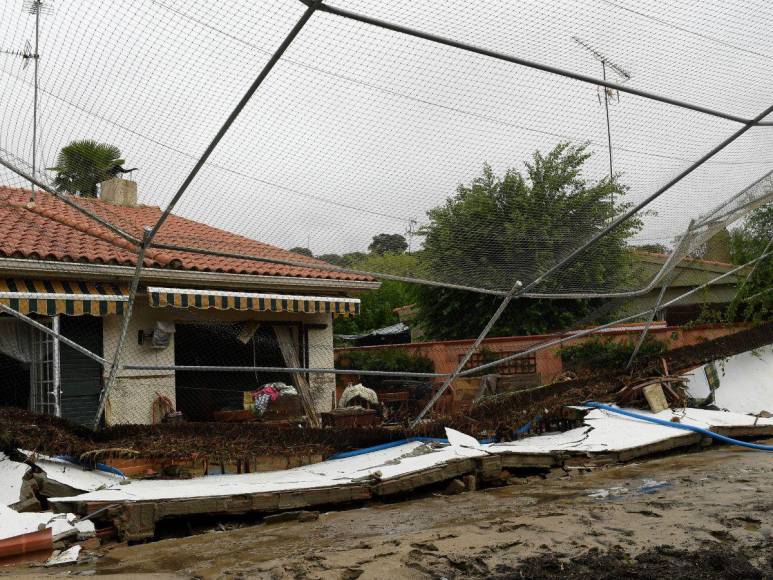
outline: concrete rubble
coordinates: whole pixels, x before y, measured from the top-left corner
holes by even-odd
[[[559,433],[533,437],[511,442],[482,444],[467,435],[447,429],[448,444],[413,441],[385,449],[282,471],[200,477],[184,480],[136,480],[125,486],[116,482],[97,490],[71,496],[50,498],[51,503],[59,509],[81,513],[96,506],[118,504],[113,513],[113,522],[122,537],[135,540],[152,537],[156,521],[169,517],[203,514],[267,513],[383,497],[470,475],[486,478],[509,469],[547,469],[582,464],[619,462],[676,448],[706,444],[704,436],[621,416],[596,408],[588,412],[583,427]],[[666,410],[651,416],[669,421],[673,420],[734,437],[773,436],[773,419],[720,411],[687,408]]]
[[[580,427],[512,441],[484,444],[468,434],[446,428],[446,440],[407,440],[321,462],[285,470],[195,477],[188,479],[129,479],[114,473],[86,469],[68,460],[20,450],[0,455],[0,556],[24,553],[26,544],[47,550],[46,558],[56,549],[60,550],[47,565],[77,561],[82,541],[98,542],[97,528],[86,516],[114,529],[119,538],[134,541],[152,538],[157,522],[165,518],[264,513],[270,522],[319,516],[312,508],[389,496],[435,485],[439,493],[454,494],[477,489],[480,485],[510,481],[520,473],[567,474],[677,449],[711,444],[705,433],[696,433],[617,414],[611,410],[574,406],[566,408],[585,414]],[[756,438],[773,436],[773,347],[768,346],[696,368],[685,375],[688,397],[710,408],[666,408],[658,412],[636,410],[640,415],[697,427],[732,438]]]
[[[56,559],[55,564],[69,563],[76,560],[81,547],[74,543],[96,538],[96,529],[94,523],[73,513],[65,512],[60,513],[42,509],[41,503],[55,492],[72,492],[79,493],[96,490],[108,483],[112,483],[120,478],[111,474],[87,471],[76,465],[63,460],[19,452],[21,456],[27,456],[28,461],[36,460],[34,465],[13,460],[4,453],[0,453],[0,487],[2,500],[0,504],[0,560],[28,556],[35,559],[47,556],[56,548],[67,548]]]
[[[773,344],[762,347],[703,365],[685,374],[689,396],[717,408],[742,413],[759,414],[764,413],[773,414]]]

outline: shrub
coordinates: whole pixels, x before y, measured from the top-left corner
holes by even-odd
[[[352,350],[338,354],[335,365],[337,369],[416,372],[423,372],[430,373],[434,372],[434,364],[429,358],[418,355],[413,355],[403,349],[395,348]],[[369,388],[377,388],[381,386],[384,380],[399,378],[399,377],[362,376],[362,383]]]
[[[602,339],[597,337],[580,344],[566,347],[561,350],[561,357],[565,370],[575,370],[622,369],[627,363],[635,347],[636,340],[624,342],[617,342],[610,339]],[[662,342],[648,336],[643,343],[637,356],[643,358],[663,354],[666,350],[666,345]]]

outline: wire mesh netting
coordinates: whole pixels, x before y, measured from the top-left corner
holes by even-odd
[[[95,376],[72,392],[83,413],[121,422],[155,422],[156,404],[186,404],[188,417],[211,419],[219,387],[216,367],[230,367],[226,400],[239,408],[242,393],[273,381],[306,382],[305,409],[334,407],[333,315],[353,306],[343,296],[375,288],[374,279],[409,281],[509,299],[596,299],[570,326],[628,318],[646,320],[662,286],[664,303],[727,272],[719,269],[680,287],[677,266],[773,197],[773,87],[764,82],[771,70],[773,41],[763,32],[773,13],[765,1],[742,4],[608,1],[552,3],[482,0],[471,3],[273,0],[261,3],[148,0],[117,5],[76,1],[28,2],[6,1],[0,9],[0,193],[11,229],[0,246],[3,256],[20,261],[13,279],[119,283],[119,291],[99,290],[121,312],[87,312],[102,322],[86,331],[63,329],[62,334],[97,355],[97,371],[73,367],[73,376]],[[209,289],[224,305],[181,302],[211,298],[192,293],[157,306],[151,287]],[[379,234],[398,241],[401,263],[366,260]],[[117,399],[135,397],[140,384],[146,393],[135,417],[114,414]],[[152,346],[154,323],[162,321],[180,328],[167,348]],[[449,372],[424,371],[442,382],[474,369],[463,356]],[[47,292],[52,302],[90,291],[69,285]],[[74,315],[23,303],[16,310],[28,315]],[[241,341],[245,320],[258,320],[260,329]],[[482,307],[484,319],[498,316],[496,299]],[[27,264],[29,260],[70,265],[46,270]],[[280,293],[304,305],[274,305]],[[482,346],[475,342],[466,354],[478,361]],[[5,300],[30,300],[11,287]],[[98,273],[85,265],[126,268]],[[125,201],[136,181],[137,205]],[[490,326],[480,324],[471,329],[485,338]],[[509,354],[499,366],[528,355]],[[241,307],[248,298],[268,305]],[[112,412],[105,393],[114,389]]]

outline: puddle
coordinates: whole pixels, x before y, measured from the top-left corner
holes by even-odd
[[[589,498],[612,501],[616,501],[624,499],[628,496],[633,496],[653,493],[673,486],[669,481],[659,481],[651,479],[643,479],[638,487],[615,486],[607,488],[597,489],[588,494]]]

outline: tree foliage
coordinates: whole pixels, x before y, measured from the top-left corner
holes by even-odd
[[[643,252],[653,253],[660,254],[669,254],[669,249],[665,245],[658,243],[652,243],[648,244],[638,245],[637,244],[636,249]]]
[[[749,320],[767,320],[773,317],[773,271],[773,258],[769,257],[757,263],[749,278],[739,291],[729,310],[728,316],[732,319],[739,318]],[[767,245],[773,237],[773,203],[769,203],[752,212],[739,227],[731,231],[731,247],[733,262],[739,265],[759,257],[765,250]],[[749,274],[742,272],[742,278]]]
[[[590,156],[585,146],[561,143],[546,155],[535,151],[531,161],[525,164],[525,173],[510,168],[500,179],[487,164],[481,176],[468,185],[463,185],[442,205],[428,212],[429,224],[419,231],[425,236],[424,255],[429,276],[454,282],[467,281],[490,288],[508,289],[518,280],[529,282],[628,208],[629,204],[620,201],[627,190],[616,178],[590,182],[582,177],[583,166]],[[441,288],[423,287],[418,293],[419,318],[427,336],[440,339],[467,338],[479,332],[501,301],[501,297]],[[631,253],[626,241],[641,228],[641,220],[631,218],[561,271],[562,280],[571,280],[575,288],[616,287],[629,279],[632,270]],[[518,300],[510,305],[492,331],[492,335],[523,334],[546,332],[566,327],[587,314],[596,303],[586,300],[529,300]],[[538,288],[542,291],[556,290],[560,284],[554,279],[547,279]]]
[[[393,312],[395,308],[415,303],[416,297],[416,285],[392,280],[382,280],[379,289],[363,293],[360,297],[362,302],[360,316],[344,319],[336,319],[334,329],[336,334],[355,334],[391,325],[399,321],[398,316]],[[398,255],[392,254],[367,256],[351,266],[356,269],[400,275],[416,275],[420,267],[418,255],[410,253]]]
[[[344,351],[336,356],[335,367],[339,369],[373,370],[395,372],[410,372],[433,373],[435,369],[432,360],[426,357],[408,352],[398,348],[379,348],[375,349]],[[360,377],[363,384],[368,387],[377,389],[381,387],[384,381],[396,378],[379,376],[365,375]]]
[[[369,252],[379,255],[383,255],[388,253],[399,254],[403,253],[409,248],[405,237],[399,234],[390,234],[382,233],[373,237],[371,244],[368,247]]]
[[[124,160],[118,147],[109,144],[99,143],[93,140],[82,140],[72,142],[62,148],[57,158],[56,166],[48,169],[55,172],[54,184],[57,191],[64,193],[76,194],[85,197],[97,197],[99,183],[115,176],[117,169],[122,167]]]
[[[290,252],[301,255],[309,257],[314,257],[312,252],[309,248],[303,247],[294,247],[289,249]]]

